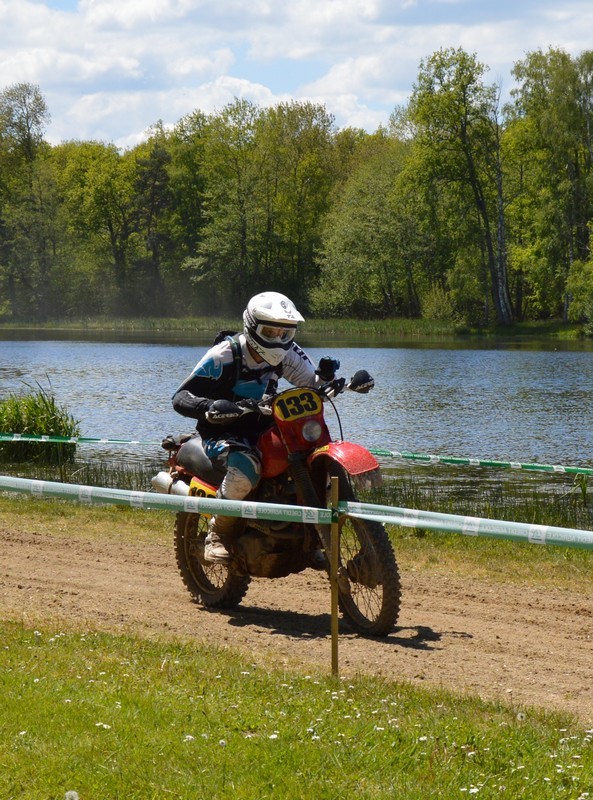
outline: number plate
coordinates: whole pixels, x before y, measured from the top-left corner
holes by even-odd
[[[213,487],[196,477],[193,477],[190,483],[190,496],[205,497],[216,497],[216,491]]]
[[[305,389],[296,389],[283,392],[281,396],[276,399],[274,405],[274,416],[279,420],[283,422],[309,416],[313,416],[322,412],[322,402],[319,396],[316,392]]]

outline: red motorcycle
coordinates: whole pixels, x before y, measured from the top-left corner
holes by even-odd
[[[261,481],[246,501],[328,508],[331,477],[338,476],[339,500],[356,500],[355,486],[370,487],[381,482],[379,466],[373,455],[360,445],[332,439],[324,417],[324,403],[335,395],[346,388],[364,394],[374,385],[367,372],[360,369],[345,388],[343,378],[318,388],[289,388],[263,400],[259,410],[270,415],[271,426],[261,435],[258,445],[262,455]],[[281,521],[245,519],[243,533],[236,540],[231,564],[214,564],[203,560],[209,514],[181,512],[175,517],[174,540],[177,564],[185,586],[196,601],[209,608],[236,608],[245,595],[252,577],[277,578],[300,572],[309,567],[329,571],[330,526]],[[398,618],[401,593],[400,579],[393,549],[383,524],[341,515],[339,525],[339,554],[338,583],[339,605],[344,617],[353,629],[363,635],[386,636],[393,630]],[[160,473],[152,479],[156,491],[214,498],[223,476],[215,471],[203,449],[200,437],[196,435],[165,439],[162,446],[169,451],[169,471]]]

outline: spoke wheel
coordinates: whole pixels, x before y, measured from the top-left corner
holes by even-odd
[[[194,599],[206,607],[213,608],[236,608],[244,597],[250,582],[250,577],[236,574],[231,571],[231,565],[210,563],[204,560],[204,542],[207,534],[208,518],[200,514],[181,512],[176,517],[174,532],[174,542],[177,565],[184,584]]]
[[[345,619],[354,630],[364,635],[382,637],[392,632],[398,620],[401,598],[401,586],[399,573],[392,545],[383,525],[376,522],[360,519],[341,517],[339,525],[339,555],[338,578],[339,605]],[[339,500],[356,500],[347,475],[342,469],[332,464],[332,473],[339,476]]]

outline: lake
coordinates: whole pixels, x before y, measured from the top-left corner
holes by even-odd
[[[348,377],[358,368],[367,368],[376,379],[376,389],[367,396],[348,393],[337,399],[345,437],[371,448],[497,460],[592,466],[593,449],[593,352],[577,345],[557,351],[552,344],[526,348],[508,344],[453,347],[400,345],[387,347],[306,346],[314,361],[328,353],[341,359],[343,374]],[[206,349],[206,342],[196,345],[185,340],[115,341],[65,340],[32,334],[24,339],[13,333],[0,339],[0,399],[10,392],[20,393],[38,384],[50,390],[79,422],[83,437],[137,439],[154,444],[129,446],[85,445],[85,454],[117,455],[145,459],[163,454],[158,445],[164,435],[192,430],[192,423],[173,412],[170,397]],[[335,436],[338,431],[331,408],[327,415]]]

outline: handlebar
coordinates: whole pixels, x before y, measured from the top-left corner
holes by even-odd
[[[344,378],[338,378],[331,381],[324,385],[320,390],[326,398],[331,399],[346,390],[353,391],[357,393],[368,393],[374,386],[374,380],[366,370],[358,370],[347,384]]]
[[[215,401],[216,408],[212,408],[205,414],[208,421],[219,424],[236,420],[248,414],[257,413],[267,416],[272,414],[272,400],[274,395],[265,395],[261,400],[240,400],[236,403],[224,400]],[[347,390],[367,394],[374,386],[374,380],[366,370],[358,370],[347,384],[345,378],[335,378],[316,388],[323,399],[331,399]]]

